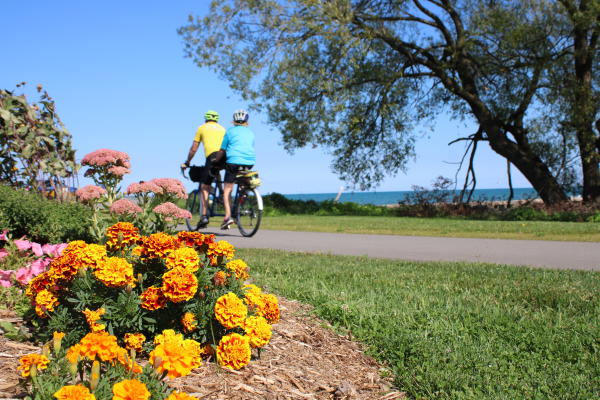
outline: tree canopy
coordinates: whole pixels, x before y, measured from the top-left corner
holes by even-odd
[[[547,203],[566,201],[563,183],[573,178],[573,154],[578,152],[576,136],[550,116],[565,116],[568,107],[555,107],[552,114],[543,99],[567,99],[556,83],[556,65],[568,66],[573,26],[564,4],[575,0],[552,1],[548,0],[400,0],[226,0],[211,2],[210,11],[202,18],[190,17],[188,24],[178,30],[184,39],[186,52],[198,65],[211,67],[256,108],[266,110],[270,122],[281,129],[284,147],[289,150],[308,145],[323,146],[332,151],[334,170],[344,179],[364,189],[378,182],[386,175],[402,170],[414,152],[415,125],[449,109],[456,117],[474,120],[480,129],[462,139],[473,143],[484,142],[520,170]]]

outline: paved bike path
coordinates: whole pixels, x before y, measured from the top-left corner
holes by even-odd
[[[219,240],[226,240],[238,248],[263,248],[305,252],[315,252],[328,254],[364,256],[381,258],[418,261],[457,261],[520,265],[558,269],[571,269],[600,271],[600,243],[522,240],[486,239],[410,236],[332,233],[261,230],[252,238],[242,237],[237,229],[223,231],[216,229],[208,229],[201,232],[217,234]]]

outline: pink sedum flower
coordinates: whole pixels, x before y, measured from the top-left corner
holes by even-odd
[[[170,202],[165,202],[155,207],[153,210],[156,213],[168,217],[175,218],[188,219],[192,217],[191,213],[188,211],[180,208],[174,204]]]
[[[161,191],[155,191],[155,193],[160,194],[172,194],[179,198],[183,199],[187,199],[187,193],[185,188],[181,181],[177,179],[171,178],[156,178],[149,181],[159,187]]]
[[[133,183],[128,186],[127,190],[127,194],[153,193],[162,193],[162,188],[155,184],[151,180],[146,182],[142,181],[138,183]]]
[[[14,240],[14,242],[13,242],[20,251],[25,251],[31,249],[32,245],[33,244],[29,241],[25,240]]]
[[[12,270],[0,270],[0,286],[7,288],[12,286],[11,276],[13,275],[14,271]]]
[[[128,168],[120,166],[112,166],[114,167],[110,167],[108,170],[109,173],[116,176],[121,177],[126,174],[130,173],[130,171]]]
[[[79,200],[83,202],[88,202],[92,200],[95,200],[100,198],[107,193],[105,189],[95,185],[88,185],[82,188],[81,188],[76,191],[76,195]]]
[[[130,158],[128,154],[120,151],[108,149],[99,149],[86,155],[81,161],[82,165],[96,166],[100,167],[110,165],[119,166],[127,168],[130,168]]]
[[[127,214],[137,214],[143,211],[138,205],[127,199],[123,198],[118,200],[113,203],[109,209],[111,213],[122,215]]]

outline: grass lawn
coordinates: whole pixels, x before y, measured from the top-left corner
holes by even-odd
[[[286,216],[263,216],[261,229],[328,232],[405,235],[412,236],[431,236],[454,237],[517,239],[576,241],[587,241],[596,242],[600,241],[600,223],[551,222],[543,221],[488,221],[433,218],[381,217],[342,216],[284,215]]]
[[[389,366],[399,389],[406,391],[412,399],[600,399],[600,272],[562,271],[463,263],[420,263],[263,250],[237,249],[237,255],[247,261],[256,283],[278,294],[313,305],[317,314],[342,331],[349,329],[355,338],[367,344],[372,355]]]

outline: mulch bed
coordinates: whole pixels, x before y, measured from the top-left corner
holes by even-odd
[[[273,339],[262,351],[259,359],[253,359],[248,366],[239,371],[230,371],[219,367],[213,362],[206,362],[186,377],[171,380],[170,384],[177,389],[202,399],[366,399],[391,400],[405,398],[405,393],[393,390],[390,379],[380,377],[380,367],[371,357],[365,355],[360,344],[337,334],[322,321],[311,315],[309,306],[279,297],[282,320],[273,326]],[[19,356],[38,351],[39,347],[12,341],[0,336],[0,398],[18,398],[23,396],[23,390],[18,386],[19,376],[16,370]],[[0,314],[2,320],[16,320],[9,314]]]

